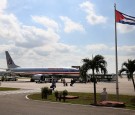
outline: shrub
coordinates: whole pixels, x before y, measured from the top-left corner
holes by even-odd
[[[56,100],[57,101],[59,97],[59,92],[57,90],[54,92]]]
[[[57,90],[54,92],[56,98],[57,97],[58,97],[59,92]]]
[[[66,90],[63,91],[63,96],[67,96],[68,95],[68,91]]]
[[[48,91],[48,95],[52,95],[52,89],[49,88]]]
[[[65,103],[66,97],[68,95],[68,91],[66,90],[65,90],[61,93],[63,93],[63,100]]]
[[[49,91],[48,87],[45,87],[41,88],[41,93],[42,99],[47,99],[47,98]]]

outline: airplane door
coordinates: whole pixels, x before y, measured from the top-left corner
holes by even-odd
[[[40,79],[41,81],[45,81],[45,76],[42,75]]]

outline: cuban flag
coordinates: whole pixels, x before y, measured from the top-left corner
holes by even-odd
[[[115,9],[116,21],[118,23],[127,24],[131,25],[135,25],[135,17],[127,15],[116,10]]]

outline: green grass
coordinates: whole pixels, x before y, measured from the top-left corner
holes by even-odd
[[[0,91],[10,91],[19,90],[19,88],[14,88],[4,87],[0,87]]]
[[[63,102],[63,100],[60,102],[65,103],[79,104],[88,105],[92,104],[94,99],[93,98],[93,94],[91,93],[83,93],[69,92],[69,95],[79,96],[79,98],[77,99],[67,99],[66,102]],[[135,100],[133,104],[133,100],[131,103],[131,99],[135,98],[135,96],[121,95],[119,95],[120,100],[118,101],[124,102],[126,105],[126,107],[124,108],[133,109],[135,110]],[[56,102],[56,100],[54,94],[48,96],[48,99],[43,99],[42,100],[41,95],[40,93],[36,93],[36,94],[29,95],[28,98],[35,100],[48,101]],[[115,101],[116,101],[116,95],[112,94],[108,94],[108,100]],[[100,101],[100,94],[97,94],[97,101]]]

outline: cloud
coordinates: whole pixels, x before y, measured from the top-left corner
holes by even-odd
[[[94,4],[90,3],[92,2],[87,1],[85,3],[84,1],[81,5],[80,3],[80,7],[87,13],[86,20],[87,20],[89,24],[94,25],[104,23],[106,23],[107,19],[107,18],[101,15],[97,15],[97,14],[94,9]]]
[[[77,59],[79,58],[80,60],[79,56],[80,58],[80,54],[78,57],[77,47],[73,45],[69,45],[61,43],[53,43],[55,44],[51,44],[49,45],[43,46],[36,48],[33,49],[33,50],[38,56],[36,57],[40,57],[39,62],[40,64],[40,62],[43,63],[44,62],[47,66],[48,67],[69,67],[74,64],[78,65],[78,62],[81,61]],[[42,62],[41,61],[42,59]]]
[[[105,55],[106,53],[106,55],[111,53],[111,55],[113,51],[115,54],[115,47],[113,46],[108,46],[104,44],[90,44],[92,45],[87,45],[85,48],[86,51],[93,53],[99,53],[97,52],[102,53],[103,51]],[[135,51],[134,53],[135,49],[135,46],[129,46],[123,45],[125,46],[121,46],[117,47],[118,53],[120,56],[124,56],[122,55],[127,56],[125,55],[131,56],[135,56]]]
[[[45,16],[32,16],[32,19],[36,22],[48,28],[48,29],[52,29],[58,31],[59,30],[59,26],[57,22]]]
[[[21,33],[22,31],[23,40],[19,41],[16,41],[16,45],[19,46],[29,48],[39,47],[44,45],[53,43],[57,42],[60,38],[58,34],[56,33],[51,29],[46,30],[39,28],[38,28],[34,26],[23,26],[22,29]]]
[[[86,48],[88,51],[94,51],[94,52],[98,51],[107,50],[108,48],[109,47],[104,44],[93,44],[91,45],[87,45]]]
[[[44,55],[48,56],[46,55],[50,55],[58,53],[59,55],[63,55],[75,52],[77,50],[76,46],[64,44],[62,43],[52,43],[54,44],[49,44],[36,48],[34,48],[35,51],[40,54],[44,56]]]
[[[116,73],[116,66],[115,55],[104,55],[105,59],[107,62],[107,67],[108,73]],[[134,56],[128,56],[124,55],[126,56],[118,55],[118,70],[120,70],[123,62],[127,61],[129,59],[134,59]]]
[[[33,26],[28,26],[21,23],[14,14],[6,14],[2,13],[1,15],[0,13],[0,40],[4,40],[9,44],[11,43],[16,45],[17,47],[30,48],[38,47],[44,45],[57,42],[60,38],[60,37],[56,31],[54,31],[58,29],[58,26],[56,22],[50,19],[50,22],[48,22],[44,23],[44,27],[46,23],[46,25],[47,29],[37,28],[39,27]],[[54,23],[54,27],[53,25]]]
[[[117,24],[118,31],[121,33],[127,33],[135,31],[135,26],[131,25],[121,24]]]
[[[76,31],[84,32],[85,30],[83,26],[83,25],[80,24],[73,21],[69,18],[65,16],[60,16],[60,18],[64,23],[65,26],[64,29],[65,32],[68,33]]]
[[[21,24],[15,16],[16,15],[10,14],[0,14],[0,37],[4,39],[16,40],[20,38],[21,34],[20,36],[20,30]]]
[[[1,0],[0,5],[0,12],[3,12],[7,7],[7,0]]]
[[[133,56],[131,55],[135,56],[135,46],[120,46],[122,47],[118,47],[119,54],[120,53],[125,55],[129,55]]]
[[[4,44],[3,46],[1,43],[0,48],[0,52],[2,53],[6,51],[15,47],[14,45],[8,45]]]

